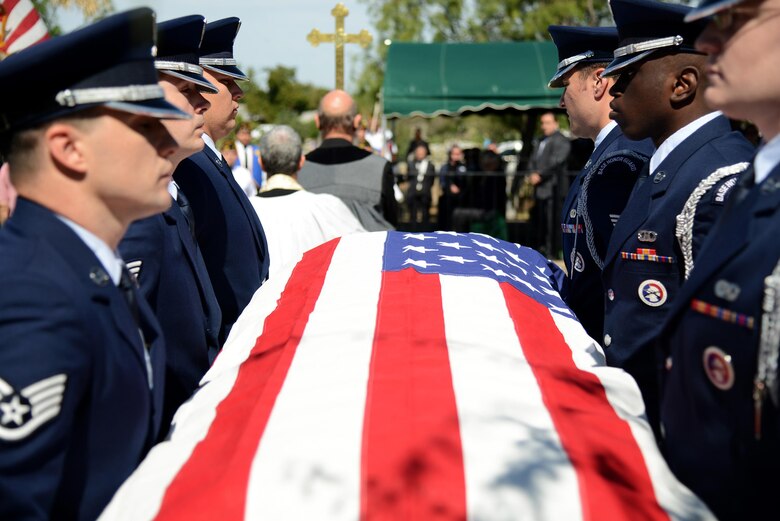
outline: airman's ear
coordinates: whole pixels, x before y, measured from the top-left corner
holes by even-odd
[[[74,174],[86,174],[89,167],[89,154],[87,154],[86,132],[77,126],[66,122],[55,122],[45,129],[43,142],[50,157],[63,171]]]
[[[599,102],[608,92],[612,82],[611,78],[605,78],[601,77],[601,73],[606,69],[603,67],[599,67],[592,72],[590,80],[594,86],[594,99]]]
[[[699,70],[693,66],[686,66],[678,73],[673,85],[672,93],[669,99],[675,104],[682,103],[692,99],[696,92],[699,80]]]

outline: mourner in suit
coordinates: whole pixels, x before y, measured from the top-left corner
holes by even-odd
[[[436,173],[435,168],[430,159],[425,145],[419,144],[413,151],[413,156],[407,163],[407,170],[406,179],[409,183],[406,196],[406,200],[410,215],[410,230],[426,230],[430,221],[430,208],[432,200],[431,192]]]
[[[223,159],[214,142],[228,135],[235,126],[238,102],[244,93],[235,81],[248,79],[236,65],[232,50],[233,43],[240,26],[239,18],[227,18],[207,24],[200,50],[199,62],[207,79],[218,88],[218,94],[203,93],[210,105],[205,114],[203,141],[206,145],[203,150],[182,161],[175,171],[174,178],[188,199],[193,214],[195,234],[200,248],[222,313],[222,322],[219,338],[223,343],[236,319],[268,275],[269,257],[265,235],[261,224],[246,195],[235,181],[230,165]]]
[[[265,184],[266,180],[266,175],[261,165],[259,157],[259,150],[257,146],[251,143],[251,129],[248,123],[242,123],[236,132],[235,147],[237,163],[232,164],[231,167],[240,166],[247,170],[251,176],[251,183],[247,182],[247,186],[243,186],[246,194],[251,187],[251,195],[255,195]]]
[[[613,232],[604,262],[603,276],[606,308],[603,343],[608,363],[624,368],[635,378],[642,391],[651,425],[658,428],[657,363],[652,346],[670,306],[677,297],[688,266],[692,266],[701,244],[714,221],[721,212],[731,186],[729,178],[737,174],[729,170],[719,171],[728,175],[711,177],[716,170],[750,158],[754,150],[741,134],[731,131],[729,122],[720,112],[712,112],[704,100],[706,56],[692,47],[704,23],[687,24],[682,21],[691,8],[649,0],[613,0],[611,6],[620,36],[620,46],[614,51],[615,58],[602,75],[618,77],[610,92],[613,96],[611,117],[617,121],[626,136],[633,139],[650,138],[657,145],[648,165],[640,175],[628,203]],[[677,218],[680,213],[699,225],[677,238]]]
[[[549,31],[557,47],[560,61],[556,72],[549,82],[549,87],[564,87],[560,105],[567,110],[572,133],[576,136],[593,140],[595,148],[582,171],[572,183],[562,208],[561,222],[563,257],[568,272],[563,291],[565,300],[592,338],[600,340],[603,334],[604,309],[601,270],[606,251],[614,226],[625,206],[639,172],[654,150],[651,140],[633,141],[624,136],[616,123],[609,118],[611,96],[608,91],[614,83],[613,79],[599,76],[612,58],[612,54],[618,43],[618,33],[615,27],[584,27],[550,26]]]
[[[166,380],[162,436],[166,433],[176,409],[192,395],[219,349],[218,335],[221,322],[221,313],[201,254],[192,232],[191,214],[185,194],[172,182],[168,185],[173,204],[165,212],[134,222],[120,244],[119,251],[138,281],[142,293],[149,303],[161,326],[166,342]],[[190,120],[170,121],[164,123],[179,146],[171,159],[175,165],[188,156],[203,149],[203,116],[209,105],[200,91],[216,93],[217,88],[205,79],[198,64],[198,51],[206,21],[200,14],[179,18],[158,24],[156,68],[159,72],[159,83],[165,91],[167,100],[192,116]]]
[[[540,122],[543,137],[537,144],[530,157],[528,179],[534,188],[534,205],[530,213],[530,224],[534,238],[533,246],[549,256],[555,255],[553,251],[554,246],[553,234],[554,210],[559,178],[565,170],[571,147],[570,141],[560,132],[559,125],[552,112],[548,112],[541,115]]]
[[[766,140],[734,189],[720,219],[711,232],[688,279],[673,304],[658,345],[663,356],[661,416],[663,431],[662,448],[673,472],[709,505],[720,520],[769,519],[777,518],[777,494],[780,471],[780,416],[778,412],[778,349],[780,345],[780,241],[776,240],[780,224],[780,126],[780,1],[728,1],[707,0],[687,16],[694,21],[714,14],[695,46],[708,54],[709,83],[703,94],[708,104],[733,118],[754,122]]]
[[[8,158],[12,180],[19,196],[14,215],[0,233],[0,502],[0,519],[95,519],[126,477],[135,469],[157,437],[161,422],[165,349],[157,322],[115,249],[131,222],[165,210],[172,202],[167,190],[173,168],[171,158],[177,146],[159,119],[190,117],[165,101],[153,63],[154,13],[145,7],[106,18],[81,30],[40,43],[0,62],[0,108],[2,155]]]

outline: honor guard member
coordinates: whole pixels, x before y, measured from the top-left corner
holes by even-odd
[[[221,313],[201,254],[192,232],[192,217],[185,194],[172,180],[168,187],[172,200],[171,207],[163,213],[134,222],[120,244],[119,250],[138,282],[142,293],[146,298],[160,323],[166,342],[166,378],[162,436],[164,436],[177,408],[192,395],[219,350],[218,334],[221,323]],[[210,105],[200,92],[217,93],[218,89],[205,78],[198,63],[200,45],[206,22],[201,15],[192,15],[160,23],[157,27],[157,56],[154,63],[159,75],[159,82],[165,91],[167,100],[193,117],[188,120],[168,121],[164,124],[179,145],[171,159],[175,164],[205,147],[202,138],[205,112]]]
[[[698,49],[709,54],[707,69],[710,81],[704,93],[707,103],[731,117],[755,122],[766,142],[738,183],[722,215],[702,248],[694,269],[671,309],[659,343],[665,358],[662,382],[661,418],[664,435],[662,447],[669,464],[676,476],[701,497],[721,520],[774,519],[778,517],[777,493],[780,476],[780,416],[778,412],[778,349],[780,341],[780,128],[780,0],[709,1],[687,15],[693,21],[709,16],[709,24],[696,43]]]
[[[612,0],[611,9],[621,38],[613,60],[602,75],[618,77],[610,92],[613,96],[610,117],[617,122],[626,136],[632,139],[650,138],[656,147],[648,165],[639,176],[625,209],[615,227],[605,256],[602,281],[605,289],[605,318],[603,343],[608,364],[624,368],[636,379],[645,400],[649,421],[658,432],[657,364],[653,346],[669,307],[676,297],[685,275],[685,266],[691,264],[706,233],[721,211],[728,192],[728,177],[710,177],[715,170],[749,159],[753,153],[753,146],[738,133],[732,132],[728,119],[707,107],[704,98],[706,56],[693,47],[695,39],[704,27],[703,23],[686,24],[683,20],[691,8],[650,0]],[[676,216],[690,206],[689,200],[694,192],[692,219],[697,225],[683,248],[676,235]],[[735,171],[726,168],[722,173],[734,175]]]
[[[219,338],[223,343],[230,329],[257,289],[268,276],[269,264],[268,248],[263,228],[245,193],[236,182],[231,169],[214,144],[228,135],[235,126],[239,99],[244,95],[236,80],[248,80],[247,76],[237,67],[233,54],[233,44],[240,27],[239,18],[227,18],[207,24],[199,54],[199,63],[204,69],[204,76],[219,89],[217,94],[203,94],[212,106],[206,111],[203,139],[206,145],[203,150],[182,161],[176,170],[174,178],[187,197],[194,217],[194,229],[222,314],[222,325]]]
[[[598,340],[602,339],[604,310],[601,272],[608,242],[615,224],[625,206],[638,174],[654,150],[652,142],[648,139],[638,142],[630,140],[623,135],[617,124],[609,118],[611,96],[608,91],[613,83],[613,78],[601,78],[601,73],[612,58],[612,54],[618,43],[618,33],[615,27],[585,27],[549,26],[549,31],[558,49],[559,60],[558,69],[548,84],[552,88],[564,87],[559,106],[566,109],[572,133],[576,136],[593,140],[595,148],[584,168],[571,185],[562,209],[561,221],[563,251],[567,272],[563,290],[565,300],[591,337]]]
[[[124,479],[136,468],[156,438],[160,425],[164,384],[164,346],[157,322],[115,249],[131,222],[165,210],[172,203],[166,188],[172,175],[175,142],[158,119],[190,117],[165,101],[153,64],[154,14],[149,8],[141,8],[108,18],[67,35],[32,46],[0,62],[0,140],[19,197],[13,217],[0,232],[0,504],[0,519],[62,519],[95,520]]]

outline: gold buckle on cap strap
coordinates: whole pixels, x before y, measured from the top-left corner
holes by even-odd
[[[682,36],[676,35],[677,36],[668,37],[631,44],[617,48],[614,52],[614,58],[617,58],[628,55],[666,47],[679,46],[683,43],[684,40]]]
[[[592,51],[586,51],[585,53],[579,54],[565,59],[559,62],[557,68],[561,69],[573,63],[575,63],[585,59],[593,57],[595,53]]]
[[[135,85],[116,87],[105,87],[78,89],[60,91],[55,97],[58,104],[69,107],[86,104],[116,101],[140,101],[152,99],[164,98],[164,92],[161,86],[156,85]]]
[[[184,62],[179,62],[160,60],[155,60],[155,68],[158,70],[165,70],[189,72],[190,73],[199,74],[199,75],[203,73],[203,69],[199,66],[192,64]]]
[[[223,66],[229,65],[233,66],[237,65],[237,61],[235,59],[225,58],[200,58],[199,61],[200,65]]]

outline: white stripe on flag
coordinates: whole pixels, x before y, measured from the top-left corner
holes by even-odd
[[[553,521],[563,519],[574,521],[581,518],[577,477],[556,433],[552,420],[545,406],[534,374],[524,357],[513,323],[503,303],[504,298],[497,282],[491,279],[441,276],[445,324],[459,417],[465,469],[467,503],[469,519],[515,520],[520,512],[533,513],[533,519]]]
[[[46,26],[42,20],[38,18],[38,21],[26,32],[20,37],[8,48],[7,53],[9,54],[20,51],[27,47],[36,43],[48,33]]]
[[[281,391],[278,396],[255,457],[250,475],[245,519],[307,519],[329,521],[358,519],[360,512],[361,444],[367,385],[382,274],[381,265],[386,234],[380,232],[358,242],[342,237],[334,254],[320,296],[307,324]],[[360,291],[346,291],[356,283],[360,283]],[[361,265],[354,259],[369,260]]]
[[[586,357],[578,356],[578,350],[575,346],[583,345],[583,337],[588,338],[579,323],[567,318],[552,314],[556,324],[573,352],[573,359],[579,369],[590,372],[598,378],[605,390],[608,401],[619,417],[628,423],[632,435],[644,458],[644,463],[648,471],[657,501],[672,519],[691,521],[698,520],[715,521],[715,518],[701,500],[676,479],[659,453],[654,435],[645,420],[645,409],[640,392],[635,382],[628,374],[619,369],[592,363]]]
[[[30,12],[34,11],[34,5],[28,0],[20,0],[8,15],[6,23],[6,30],[8,35],[12,34],[13,32],[26,17]]]
[[[157,515],[168,487],[191,456],[195,448],[206,436],[216,415],[217,406],[228,396],[235,383],[241,363],[246,360],[263,328],[266,318],[275,308],[293,268],[289,267],[273,280],[264,284],[261,298],[254,297],[232,329],[230,335],[230,347],[222,351],[212,367],[204,377],[201,383],[210,382],[197,392],[197,397],[179,408],[174,418],[175,428],[170,440],[155,446],[136,471],[133,479],[126,481],[116,494],[99,519],[122,521],[151,521]]]

